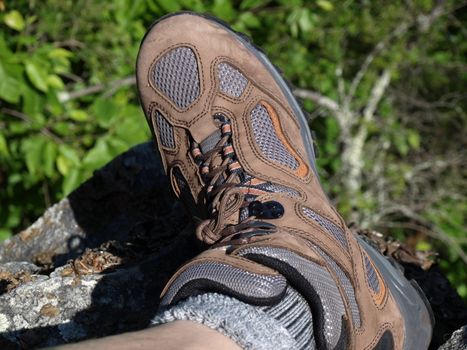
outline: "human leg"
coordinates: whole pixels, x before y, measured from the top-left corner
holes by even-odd
[[[220,333],[199,323],[187,321],[176,321],[155,327],[151,327],[142,331],[130,332],[98,339],[89,340],[74,344],[67,345],[55,348],[49,348],[49,350],[55,349],[66,350],[87,350],[91,349],[108,350],[130,350],[128,349],[149,350],[161,349],[168,350],[217,350],[221,349],[230,350],[240,350],[239,346],[227,337]]]

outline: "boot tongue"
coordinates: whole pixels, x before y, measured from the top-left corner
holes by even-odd
[[[275,188],[273,184],[266,182],[257,181],[250,175],[242,170],[238,174],[234,179],[233,183],[242,187],[250,187],[259,190],[263,190],[270,193],[281,192]],[[204,154],[212,150],[222,138],[222,134],[220,128],[214,132],[202,141],[199,145],[201,152]],[[249,208],[247,206],[242,208],[236,213],[234,213],[227,218],[225,217],[226,223],[234,225],[239,223],[247,218],[250,214]],[[221,165],[223,158],[219,155],[218,157],[214,157],[210,166],[211,168],[215,168]],[[252,194],[245,194],[245,202],[250,203],[256,199],[257,195],[254,190]],[[218,180],[217,184],[221,185],[229,175],[227,170]]]
[[[255,188],[258,190],[264,190],[269,193],[280,192],[280,187],[271,183],[265,182],[258,182],[253,185],[250,181],[255,180],[252,176],[242,170],[238,173],[233,182],[237,185],[243,187],[250,187]],[[222,138],[221,126],[219,120],[214,121],[219,124],[219,129],[212,133],[199,144],[200,150],[204,154],[212,150]],[[237,224],[247,218],[250,214],[248,206],[240,209],[238,213],[233,214],[225,220],[230,224]],[[209,167],[213,168],[220,166],[223,160],[221,156],[214,157]],[[258,194],[245,194],[245,202],[253,202],[256,198]],[[218,185],[222,184],[229,175],[227,171],[218,179]]]
[[[200,149],[203,154],[207,153],[215,147],[222,138],[222,135],[219,124],[219,129],[212,133],[199,144]],[[221,156],[214,158],[210,166],[213,168],[220,166],[222,164],[223,160]],[[229,175],[227,172],[220,177],[219,182],[222,183]],[[234,181],[234,183],[240,183],[241,179],[238,175]]]
[[[222,133],[220,129],[220,124],[219,129],[214,132],[202,141],[199,145],[201,152],[204,154],[212,150],[218,143],[222,137]],[[241,215],[237,214],[232,214],[227,220],[229,224],[239,224]],[[214,157],[212,162],[210,165],[211,168],[215,168],[221,165],[223,161],[222,157],[220,156],[218,157]],[[218,184],[222,184],[229,175],[227,171],[222,174],[218,181]],[[241,183],[239,176],[235,176],[234,183]]]
[[[221,133],[220,128],[210,135],[200,143],[200,148],[202,152],[202,153],[206,153],[214,148],[221,138]]]

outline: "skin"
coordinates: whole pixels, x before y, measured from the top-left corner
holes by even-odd
[[[216,350],[220,349],[227,350],[241,350],[241,348],[229,338],[218,332],[203,325],[189,321],[177,321],[140,331],[125,333],[98,339],[90,340],[58,347],[48,348],[48,350],[86,350],[91,349],[108,350],[121,350],[125,349],[144,350],[155,350],[159,349],[170,350]]]

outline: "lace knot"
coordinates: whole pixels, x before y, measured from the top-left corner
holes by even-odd
[[[247,232],[252,230],[255,215],[250,215],[235,225],[229,219],[233,215],[248,206],[249,202],[245,200],[245,196],[240,188],[236,187],[242,174],[243,170],[240,164],[236,158],[235,152],[231,141],[232,135],[232,130],[230,121],[225,116],[217,114],[213,117],[220,122],[220,138],[214,147],[203,154],[202,149],[203,147],[193,141],[191,148],[191,154],[200,168],[200,173],[205,184],[205,198],[211,217],[198,225],[196,232],[197,238],[208,244],[213,244],[227,237],[244,231]],[[258,211],[261,203],[255,200],[255,214],[258,215],[266,211],[262,210]],[[264,232],[269,231],[275,226],[271,224],[266,224],[261,226]],[[264,217],[267,218],[276,218],[283,215],[276,216]],[[278,208],[277,204],[274,208]]]

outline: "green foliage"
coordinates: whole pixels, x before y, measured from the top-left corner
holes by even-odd
[[[345,102],[342,93],[348,91],[365,61],[379,44],[383,48],[376,53],[348,105],[360,118],[367,104],[375,83],[385,68],[392,67],[390,84],[377,108],[374,119],[362,121],[366,134],[362,151],[363,173],[360,189],[356,192],[347,188],[343,153],[360,124],[346,131],[331,112],[311,101],[305,101],[305,108],[312,114],[311,125],[318,136],[321,156],[318,160],[324,185],[345,217],[350,220],[358,213],[357,221],[400,238],[417,236],[416,248],[423,249],[434,248],[440,252],[442,266],[463,297],[467,297],[467,273],[461,257],[467,246],[465,217],[467,213],[465,164],[466,100],[465,96],[467,43],[463,24],[467,19],[466,11],[454,1],[445,1],[445,13],[427,26],[426,21],[438,2],[422,0],[408,2],[297,0],[149,0],[145,1],[43,0],[0,2],[0,240],[28,226],[45,208],[69,193],[101,166],[126,149],[150,138],[136,95],[135,86],[113,84],[133,74],[140,40],[153,20],[172,11],[187,10],[211,13],[232,24],[234,28],[251,35],[296,86],[316,91],[343,106]],[[401,23],[408,23],[405,31],[396,34]],[[93,93],[84,93],[88,87],[102,87]]]
[[[1,192],[0,235],[6,237],[31,223],[46,207],[66,195],[91,175],[93,171],[133,145],[148,139],[149,133],[137,101],[134,87],[73,99],[69,94],[84,89],[87,85],[103,84],[117,77],[132,73],[139,41],[144,33],[144,25],[130,1],[114,5],[95,4],[95,13],[113,20],[109,23],[103,23],[100,17],[83,18],[73,15],[75,5],[84,9],[92,3],[88,1],[74,2],[49,1],[44,3],[18,2],[17,7],[0,15],[1,28],[0,37],[0,180]],[[57,13],[65,22],[57,22],[52,15]],[[123,34],[121,38],[115,40],[114,35]],[[134,17],[124,17],[133,12]]]

